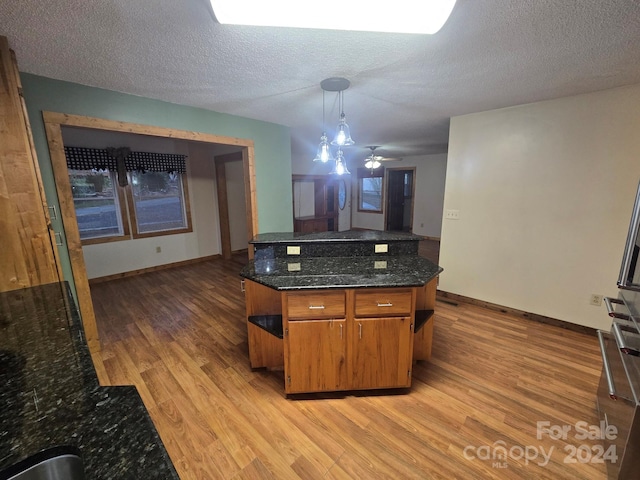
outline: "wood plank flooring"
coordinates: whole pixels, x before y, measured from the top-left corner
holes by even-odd
[[[91,288],[102,346],[98,371],[103,384],[136,386],[182,479],[542,479],[606,479],[606,469],[603,463],[570,463],[572,448],[600,443],[576,438],[575,422],[596,425],[595,396],[602,361],[595,337],[465,304],[436,303],[433,361],[415,364],[411,390],[284,397],[283,371],[252,371],[249,367],[243,297],[238,274],[244,260],[236,256],[231,261],[217,260],[98,284]],[[537,421],[571,428],[565,439],[537,438]],[[498,458],[500,447],[506,448],[506,458]],[[551,457],[543,467],[543,451]]]

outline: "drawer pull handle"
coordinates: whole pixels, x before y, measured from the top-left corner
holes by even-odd
[[[317,306],[313,305],[309,305],[309,310],[320,310],[325,309],[325,306],[323,305],[319,305]]]
[[[340,337],[342,340],[343,336],[343,326],[344,325],[340,324]]]
[[[597,333],[603,362],[603,369],[607,383],[609,397],[614,400],[618,399],[613,378],[613,376],[607,355],[605,341],[604,336],[609,334],[598,329]]]
[[[359,323],[359,339],[362,339],[362,325],[363,324]]]
[[[604,302],[609,316],[615,318],[627,320],[629,319],[629,315],[620,312],[616,312],[612,304],[624,305],[624,302],[621,300],[608,297],[604,297]]]
[[[377,303],[377,306],[380,307],[391,307],[394,305],[390,302],[386,302],[388,303]]]

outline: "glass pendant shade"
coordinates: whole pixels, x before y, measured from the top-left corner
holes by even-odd
[[[331,174],[336,175],[350,175],[350,173],[346,166],[346,162],[344,158],[343,153],[339,148],[336,156],[334,168]]]
[[[331,152],[330,145],[328,142],[328,137],[324,131],[321,137],[321,141],[318,147],[317,154],[313,161],[316,162],[320,162],[325,163],[329,161],[333,161],[334,160],[333,156]]]
[[[354,145],[355,142],[351,138],[349,126],[346,122],[344,113],[341,114],[335,137],[331,143],[332,145],[347,146]]]

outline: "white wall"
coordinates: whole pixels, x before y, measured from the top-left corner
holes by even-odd
[[[388,168],[415,168],[415,189],[413,219],[413,233],[420,235],[439,238],[441,233],[445,182],[447,158],[447,154],[416,156],[407,157],[400,161],[387,162],[383,165]],[[383,205],[383,213],[357,212],[357,203],[358,185],[355,173],[352,177],[353,204],[352,211],[353,226],[359,228],[369,228],[379,230],[384,230],[384,209],[387,205]]]
[[[83,252],[87,273],[89,279],[212,255],[220,253],[220,239],[213,156],[205,146],[172,139],[85,129],[63,128],[63,137],[65,145],[98,148],[104,148],[108,146],[122,147],[127,146],[136,151],[179,153],[187,155],[187,174],[193,231],[189,233],[128,240],[83,246]],[[160,247],[161,252],[156,254],[156,247]]]
[[[227,187],[228,210],[229,220],[230,238],[231,250],[236,251],[248,248],[248,236],[246,214],[245,188],[244,179],[243,164],[242,160],[227,162],[225,165],[225,172]]]
[[[589,305],[590,293],[617,296],[616,281],[636,188],[640,175],[640,85],[452,118],[451,122],[444,209],[459,209],[460,220],[443,220],[440,263],[443,268],[439,288],[446,291],[591,327],[608,328],[610,323],[604,309]]]

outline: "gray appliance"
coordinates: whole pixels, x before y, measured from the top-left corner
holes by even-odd
[[[597,394],[597,405],[601,421],[605,422],[606,427],[614,426],[618,433],[605,440],[605,449],[612,448],[617,459],[607,462],[608,479],[637,480],[640,476],[640,267],[638,260],[640,245],[640,184],[636,196],[618,281],[619,293],[618,298],[604,298],[609,315],[613,318],[611,332],[598,331],[603,367]]]

